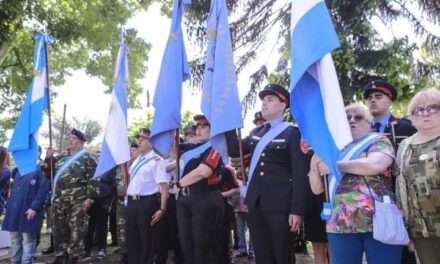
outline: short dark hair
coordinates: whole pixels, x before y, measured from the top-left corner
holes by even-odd
[[[141,128],[139,132],[139,134],[148,134],[149,137],[151,133],[151,132],[149,128]]]

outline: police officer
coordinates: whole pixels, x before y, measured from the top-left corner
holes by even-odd
[[[130,177],[127,192],[128,201],[126,211],[126,227],[127,259],[129,264],[140,264],[151,263],[154,254],[153,249],[153,230],[166,212],[166,207],[168,196],[168,185],[169,179],[166,173],[164,164],[158,155],[154,152],[149,140],[150,136],[150,130],[145,128],[140,131],[138,138],[138,149],[139,155],[133,162],[129,170]]]
[[[210,263],[209,258],[211,252],[215,250],[212,246],[212,241],[216,241],[215,234],[215,221],[222,209],[218,200],[221,196],[215,186],[219,183],[219,173],[222,167],[222,161],[219,153],[213,149],[208,141],[210,132],[210,124],[204,115],[198,115],[194,117],[196,124],[196,136],[199,144],[183,144],[179,146],[183,153],[181,156],[181,176],[176,185],[179,190],[179,197],[177,201],[177,215],[180,244],[182,248],[184,261],[185,264],[203,264]]]
[[[76,263],[79,257],[84,254],[84,238],[87,231],[88,217],[86,211],[90,208],[97,196],[97,183],[92,178],[96,168],[96,161],[92,156],[84,147],[86,140],[85,135],[77,129],[73,129],[68,138],[68,143],[70,155],[60,159],[56,164],[55,174],[53,186],[52,207],[54,224],[53,228],[55,251],[56,257],[53,263],[70,263]],[[48,151],[48,156],[53,155],[53,151]]]
[[[414,134],[417,130],[412,125],[410,120],[403,118],[397,118],[389,112],[393,102],[397,99],[398,94],[396,89],[389,83],[384,80],[373,80],[366,85],[364,89],[364,97],[367,101],[368,106],[373,118],[372,127],[373,131],[386,134],[393,144],[396,152],[401,141]],[[409,251],[408,247],[405,247],[403,251],[402,260],[401,264],[411,264],[416,263],[415,254]],[[393,173],[391,180],[386,183],[388,188],[395,192],[396,178],[397,173]]]
[[[390,109],[393,103],[398,96],[397,91],[391,84],[383,80],[374,80],[367,84],[364,89],[364,97],[367,101],[370,112],[373,116],[372,127],[374,131],[387,134],[390,138],[395,146],[395,147],[404,139],[414,134],[416,130],[412,125],[410,120],[403,118],[397,118],[391,114]]]
[[[257,264],[289,264],[289,230],[295,232],[299,230],[303,220],[306,195],[304,191],[306,187],[307,159],[300,149],[300,134],[298,129],[283,121],[284,112],[289,106],[289,92],[280,85],[268,84],[259,94],[262,104],[262,115],[267,121],[265,125],[256,128],[242,141],[244,154],[250,153],[251,159],[247,191],[242,193],[245,197],[245,201],[249,211],[249,223],[252,240],[255,250]],[[234,132],[227,132],[227,137],[229,156],[239,158],[239,151],[237,138]]]

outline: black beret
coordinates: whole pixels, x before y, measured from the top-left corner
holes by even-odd
[[[78,130],[74,128],[74,129],[71,130],[70,134],[75,136],[80,140],[84,142],[86,142],[87,141],[84,133],[79,130]]]
[[[365,100],[371,93],[375,92],[379,92],[384,94],[390,98],[393,102],[397,97],[397,90],[390,84],[384,80],[376,80],[369,82],[364,88],[364,96]]]
[[[286,108],[288,108],[290,103],[289,92],[283,87],[277,84],[267,84],[261,92],[260,90],[259,96],[261,100],[266,96],[269,95],[274,95],[278,97],[279,97],[282,102],[286,103]]]

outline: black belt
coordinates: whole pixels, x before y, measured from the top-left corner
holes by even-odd
[[[209,188],[205,189],[199,189],[195,188],[193,189],[186,187],[185,187],[179,191],[179,195],[184,196],[198,195],[207,194],[213,193],[218,191],[217,189],[213,189]]]
[[[148,195],[128,195],[128,200],[131,201],[144,200],[148,199],[155,198],[159,197],[159,193],[154,193],[156,194]]]

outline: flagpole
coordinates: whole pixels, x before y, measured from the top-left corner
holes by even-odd
[[[53,147],[52,134],[52,126],[51,107],[50,93],[49,76],[49,72],[48,53],[48,49],[46,35],[45,36],[44,42],[44,46],[46,61],[45,67],[46,69],[46,82],[48,94],[47,98],[47,102],[49,130],[49,145],[51,149]]]
[[[323,177],[324,183],[324,190],[325,200],[326,202],[330,202],[328,187],[328,175],[326,175]]]
[[[61,128],[60,135],[59,150],[61,154],[63,151],[63,144],[65,129],[66,116],[66,112],[67,104],[64,104],[63,111],[62,125]]]
[[[243,145],[242,142],[241,129],[239,128],[238,127],[237,131],[239,147],[240,160],[240,164],[242,169],[242,175],[243,183],[246,184],[247,184],[247,177],[245,168],[244,163]]]
[[[46,73],[47,96],[47,110],[48,114],[49,136],[49,146],[51,150],[53,148],[52,131],[52,126],[51,105],[50,94],[49,73],[49,67],[47,37],[48,36],[46,32],[45,31],[44,38],[44,49],[46,61],[45,67]],[[49,168],[50,180],[52,189],[53,191],[54,185],[53,187],[54,181],[54,166],[55,166],[54,162],[53,155],[50,155],[49,160]],[[51,232],[53,232],[52,225],[53,225],[53,221],[51,221],[51,227],[50,225]],[[53,213],[51,209],[49,213],[51,216],[52,219],[53,217]],[[54,195],[54,193],[51,194]]]
[[[176,127],[175,134],[174,142],[176,154],[176,163],[177,181],[181,180],[180,179],[180,169],[181,171],[180,164],[180,153],[179,149],[180,141],[180,129]]]
[[[122,166],[123,180],[125,195],[126,195],[128,189],[129,179],[128,165],[127,162],[123,163]]]
[[[47,34],[45,34],[44,37],[44,49],[46,60],[45,69],[46,67],[46,75],[47,95],[47,109],[48,115],[49,135],[49,146],[52,150],[53,146],[52,133],[52,126],[51,105],[50,95],[49,74],[49,70],[48,55]],[[51,155],[49,160],[50,164],[50,174],[51,184],[53,184],[54,170],[53,165],[53,156]]]

